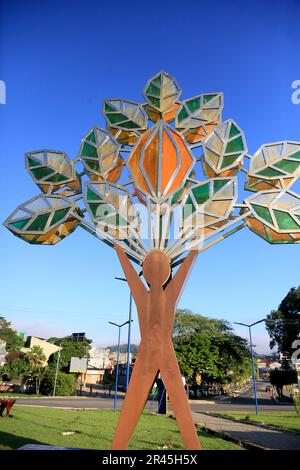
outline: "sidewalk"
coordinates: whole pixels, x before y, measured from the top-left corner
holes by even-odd
[[[300,437],[296,433],[273,430],[250,424],[239,423],[226,419],[199,412],[193,412],[194,423],[211,431],[222,434],[234,440],[245,444],[249,448],[261,448],[267,450],[300,450]]]

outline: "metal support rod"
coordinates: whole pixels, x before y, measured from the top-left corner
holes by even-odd
[[[130,290],[129,308],[129,312],[128,335],[127,355],[126,374],[126,392],[128,389],[130,374],[130,360],[131,340],[131,332],[132,312],[132,294]]]
[[[251,326],[248,327],[249,331],[250,345],[251,353],[252,369],[253,381],[254,393],[255,405],[256,415],[258,415],[258,403],[257,396],[256,377],[254,362],[253,347],[252,341]]]
[[[130,376],[130,359],[131,339],[131,324],[133,320],[132,319],[132,300],[133,300],[131,291],[130,290],[129,307],[128,328],[128,333],[127,350],[127,354],[126,375],[126,392],[128,389],[129,382]],[[127,282],[126,278],[119,277],[115,277],[115,279],[120,281]]]
[[[266,319],[262,319],[260,320],[255,322],[249,325],[250,324],[246,324],[239,322],[234,322],[235,324],[247,327],[249,331],[250,348],[251,352],[252,375],[253,379],[254,396],[255,402],[255,407],[256,415],[258,415],[258,404],[257,393],[256,378],[254,360],[253,345],[252,340],[251,327],[258,324],[266,321]]]
[[[117,353],[116,370],[115,385],[114,404],[114,411],[118,410],[117,409],[117,399],[118,383],[119,369],[119,365],[120,345],[120,338],[121,328],[128,323],[130,322],[128,321],[127,321],[120,325],[113,322],[107,322],[117,327],[118,327],[118,344]]]
[[[118,331],[118,345],[117,358],[116,369],[115,386],[114,405],[114,411],[116,411],[117,407],[117,401],[118,383],[119,367],[119,363],[120,345],[120,335],[121,329],[119,326]]]
[[[58,352],[58,355],[56,367],[55,379],[54,384],[53,393],[53,397],[55,397],[56,389],[57,380],[58,370],[59,362],[60,360],[61,346]]]

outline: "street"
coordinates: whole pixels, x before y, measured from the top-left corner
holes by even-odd
[[[83,396],[60,398],[17,398],[17,405],[56,407],[61,408],[96,409],[113,409],[113,400],[114,396],[112,391],[111,396],[103,397],[96,396],[91,397]],[[248,412],[255,410],[255,403],[252,383],[251,386],[237,397],[218,397],[213,399],[201,400],[189,400],[191,410],[195,412],[202,412],[206,411],[217,412],[235,411]],[[257,391],[259,411],[290,411],[295,409],[291,403],[284,403],[278,404],[269,398],[265,390],[268,383],[264,382],[257,382]],[[149,400],[144,408],[155,411],[157,407],[157,401],[153,402]],[[118,409],[121,409],[124,397],[124,395],[118,395]]]

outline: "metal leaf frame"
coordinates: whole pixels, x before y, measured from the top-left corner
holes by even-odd
[[[148,80],[143,92],[147,102],[141,104],[118,98],[104,100],[102,109],[107,128],[94,126],[83,136],[77,156],[72,162],[64,151],[42,150],[25,153],[26,169],[43,193],[21,205],[5,220],[4,225],[15,235],[30,243],[55,244],[80,226],[110,246],[121,245],[130,259],[140,264],[151,249],[158,248],[166,252],[174,266],[181,262],[182,256],[191,249],[203,251],[246,226],[269,243],[300,243],[300,196],[290,189],[300,175],[300,142],[286,141],[264,144],[252,156],[248,154],[246,139],[242,130],[231,118],[222,123],[223,93],[205,93],[180,101],[181,89],[173,76],[161,71]],[[238,203],[238,176],[245,179],[245,190],[255,193]],[[175,213],[180,211],[177,230],[175,234]],[[125,212],[128,205],[131,211],[130,216]],[[187,208],[190,212],[189,217],[185,216]],[[58,200],[62,206],[57,210]]]

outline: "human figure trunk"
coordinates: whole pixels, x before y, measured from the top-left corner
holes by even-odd
[[[166,387],[182,438],[186,449],[193,450],[200,449],[200,444],[192,417],[172,341],[172,334],[176,307],[186,281],[197,255],[197,251],[191,251],[171,280],[171,266],[169,258],[162,250],[152,250],[145,258],[142,269],[144,278],[149,286],[149,291],[144,285],[123,250],[119,246],[115,246],[119,258],[137,307],[141,336],[141,341],[120,417],[117,426],[112,445],[112,450],[121,450],[126,449],[148,398],[152,385],[159,371]]]

